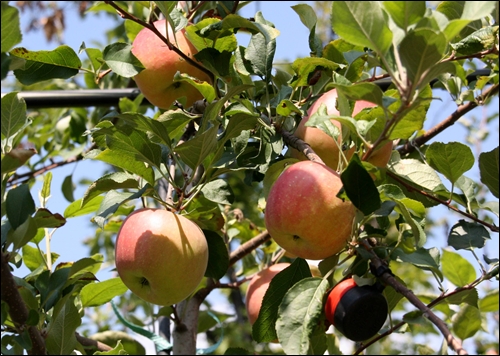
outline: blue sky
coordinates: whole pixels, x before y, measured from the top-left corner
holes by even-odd
[[[281,33],[277,40],[276,61],[291,60],[309,55],[308,30],[299,20],[297,14],[289,7],[301,2],[291,1],[266,1],[259,4],[249,4],[244,8],[242,16],[254,16],[257,8],[261,11],[266,19],[272,22]],[[95,16],[91,15],[82,20],[72,11],[66,11],[66,28],[63,41],[77,52],[83,41],[89,47],[106,44],[105,31],[117,24],[109,17],[102,14]],[[52,250],[60,254],[60,261],[75,261],[88,255],[88,248],[80,242],[95,233],[95,228],[90,221],[90,216],[69,219],[66,225],[55,233],[52,239]],[[60,192],[61,181],[71,173],[75,182],[83,178],[95,180],[103,174],[104,166],[95,162],[81,162],[76,165],[71,165],[57,169],[53,172],[52,195],[47,207],[53,212],[62,213],[68,204]],[[435,89],[434,94],[441,99],[432,103],[425,129],[435,125],[455,110],[456,105],[445,91]],[[56,43],[47,43],[41,31],[27,33],[23,30],[27,27],[28,16],[21,14],[21,27],[23,31],[23,41],[18,45],[33,50],[46,50],[56,48]],[[464,142],[466,131],[460,124],[456,124],[437,137],[436,141],[445,142],[455,141]],[[463,218],[441,206],[430,210],[434,219],[444,218],[448,219],[450,226]],[[467,114],[465,118],[489,116],[498,111],[498,96],[488,107],[480,107]],[[496,121],[488,139],[482,143],[482,152],[490,151],[498,145],[498,121]],[[484,250],[489,251],[489,257],[498,257],[498,234],[492,234],[492,240],[488,242]],[[447,231],[437,230],[433,232],[437,237],[431,240],[432,245],[442,247],[446,246]],[[112,277],[111,270],[114,266],[107,266],[98,276],[101,280]],[[465,174],[470,178],[480,180],[476,162],[473,169]],[[81,198],[86,188],[78,187],[74,193],[75,199]],[[460,253],[469,259],[477,269],[479,276],[479,268],[476,262],[472,260],[469,253]],[[248,38],[241,38],[243,46],[248,45]],[[21,275],[25,274],[22,270],[15,274]],[[498,288],[498,281],[491,282]],[[33,195],[36,201],[36,194],[34,190]]]

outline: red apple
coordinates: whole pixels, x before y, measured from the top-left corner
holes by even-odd
[[[342,250],[351,236],[353,222],[356,210],[350,201],[345,202],[335,196],[343,186],[339,174],[327,166],[311,161],[300,161],[285,169],[272,186],[268,195],[265,211],[265,223],[268,231],[277,244],[293,255],[306,259],[317,260],[326,258],[335,254]]]
[[[130,214],[124,221],[118,233],[115,249],[115,259],[117,272],[127,287],[134,293],[144,300],[154,304],[168,306],[179,302],[187,298],[197,288],[204,276],[208,262],[208,247],[206,239],[201,229],[192,221],[180,215],[161,209],[139,209]]]
[[[271,281],[277,274],[290,265],[290,263],[278,263],[262,270],[255,275],[251,280],[248,286],[246,294],[246,309],[250,324],[254,324],[258,317],[264,296],[268,288]]]
[[[174,101],[182,97],[186,97],[186,107],[191,106],[194,102],[203,98],[202,94],[193,86],[186,82],[174,82],[174,76],[176,72],[185,73],[202,81],[210,81],[210,77],[204,72],[187,61],[174,51],[169,49],[165,43],[151,30],[144,28],[137,35],[133,42],[132,52],[140,61],[144,65],[145,69],[138,74],[134,78],[139,88],[147,100],[154,105],[164,109],[168,109]],[[170,42],[177,46],[183,53],[193,59],[197,51],[187,38],[184,29],[176,33],[177,44],[174,39],[174,34],[169,25],[169,37]],[[154,25],[158,31],[166,37],[166,20],[154,21]]]
[[[324,161],[326,165],[335,170],[340,171],[341,154],[338,148],[342,146],[341,136],[340,134],[336,144],[334,139],[318,128],[304,126],[308,121],[310,116],[317,112],[322,103],[326,106],[328,114],[333,115],[341,115],[336,107],[337,97],[337,93],[336,89],[332,89],[321,96],[308,110],[308,115],[303,118],[299,124],[294,134],[299,138],[309,144],[314,152]],[[392,149],[392,142],[387,142],[378,149],[369,157],[367,161],[378,167],[386,167],[391,155]],[[375,106],[374,104],[366,101],[356,101],[352,115],[354,116],[364,109]],[[290,153],[292,157],[302,160],[308,159],[303,154],[294,148],[290,148]],[[354,147],[343,152],[348,161],[357,149]],[[330,120],[341,132],[342,128],[341,123],[336,120]],[[345,168],[345,164],[341,165]]]

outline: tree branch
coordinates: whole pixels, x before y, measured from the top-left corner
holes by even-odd
[[[1,254],[1,291],[1,299],[6,302],[9,308],[8,312],[19,334],[22,334],[24,330],[28,329],[28,334],[31,341],[32,347],[28,352],[28,354],[37,355],[45,355],[46,353],[45,341],[40,332],[36,326],[28,326],[26,323],[28,319],[29,312],[20,294],[16,283],[10,270],[8,262],[8,256],[3,251]]]
[[[451,126],[463,116],[484,102],[488,98],[499,93],[499,85],[495,84],[488,89],[484,91],[482,95],[477,97],[476,101],[472,101],[458,107],[456,111],[434,127],[427,131],[426,133],[407,143],[403,146],[398,148],[397,149],[401,156],[405,155],[414,151],[416,147],[420,147],[446,129]]]
[[[257,247],[271,239],[271,235],[266,230],[253,238],[242,244],[230,254],[229,259],[229,266],[231,266],[239,260],[257,248]]]
[[[424,317],[428,319],[438,328],[445,338],[449,346],[460,355],[468,355],[467,351],[462,346],[461,342],[454,338],[447,326],[436,314],[434,314],[430,308],[417,298],[413,292],[397,281],[387,268],[385,262],[378,257],[372,250],[371,247],[366,240],[360,241],[371,255],[371,262],[375,269],[386,268],[386,269],[378,278],[395,289],[395,291],[401,294],[416,307],[422,312]]]
[[[87,347],[95,348],[98,351],[104,352],[113,350],[113,348],[99,341],[84,337],[78,333],[76,331],[75,334],[77,340],[82,346]]]
[[[321,158],[313,151],[309,144],[280,127],[276,127],[277,131],[281,134],[283,138],[285,143],[289,146],[296,149],[301,152],[310,160],[325,165]]]

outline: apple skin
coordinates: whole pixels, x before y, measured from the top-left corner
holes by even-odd
[[[163,109],[167,109],[172,105],[174,101],[184,96],[186,97],[186,107],[190,107],[195,101],[203,99],[203,95],[193,86],[186,82],[174,82],[174,76],[176,72],[185,73],[202,81],[211,82],[210,77],[203,71],[192,65],[180,56],[174,51],[169,49],[165,43],[151,30],[144,28],[137,35],[133,42],[132,49],[132,53],[138,58],[145,68],[134,79],[138,87],[149,102],[156,106]],[[184,29],[176,33],[177,44],[175,43],[174,34],[169,25],[169,40],[181,50],[185,54],[191,58],[197,53],[196,49],[187,38]],[[160,20],[153,23],[159,32],[166,37],[166,20]]]
[[[339,172],[339,161],[341,158],[338,146],[342,146],[340,137],[336,144],[334,139],[318,128],[305,126],[310,116],[314,114],[323,103],[327,108],[328,115],[341,115],[336,107],[336,103],[338,95],[336,89],[332,89],[321,96],[308,110],[308,115],[303,118],[299,124],[294,134],[296,136],[309,144],[314,152],[324,161],[326,165]],[[379,148],[369,157],[367,161],[378,167],[386,167],[391,155],[392,149],[392,142],[388,142]],[[355,116],[361,111],[366,108],[374,107],[376,105],[366,101],[356,101],[352,115]],[[304,154],[293,148],[290,148],[291,157],[301,160],[307,159]],[[352,156],[356,149],[354,147],[344,152],[348,161]],[[342,128],[341,123],[335,120],[330,120],[341,132]]]
[[[268,195],[265,211],[265,224],[268,231],[277,244],[291,254],[305,259],[316,260],[324,259],[337,253],[343,249],[351,235],[352,224],[356,213],[355,207],[348,201],[343,201],[335,196],[343,186],[339,174],[329,167],[313,161],[299,161],[286,168],[272,186]]]
[[[118,233],[115,249],[115,260],[117,272],[126,286],[134,293],[144,300],[154,304],[166,306],[175,304],[187,298],[196,288],[202,280],[208,264],[208,244],[202,231],[195,223],[180,215],[161,209],[150,209],[146,208],[134,211],[123,222]]]
[[[258,317],[264,296],[268,288],[271,281],[277,274],[290,265],[290,263],[277,263],[258,272],[251,280],[248,286],[246,294],[246,309],[250,324],[253,325]]]

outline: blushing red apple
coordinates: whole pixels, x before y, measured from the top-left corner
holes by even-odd
[[[208,263],[208,244],[202,231],[195,223],[183,216],[161,209],[139,209],[130,214],[123,222],[118,233],[115,249],[115,259],[117,272],[126,286],[134,293],[144,300],[154,304],[166,306],[175,304],[187,298],[197,287],[203,279]]]
[[[331,137],[320,129],[313,127],[305,126],[311,116],[316,113],[323,103],[326,107],[329,115],[341,115],[337,109],[336,104],[338,95],[336,89],[332,89],[321,96],[308,110],[308,115],[303,118],[299,124],[294,134],[296,136],[309,144],[314,152],[324,161],[326,165],[335,170],[340,171],[341,153],[339,149],[342,145],[341,136],[340,134],[337,142]],[[381,146],[366,160],[377,167],[386,167],[392,152],[392,142],[387,142]],[[354,116],[366,108],[374,107],[374,104],[366,101],[356,101],[352,115]],[[304,154],[293,148],[289,148],[291,156],[300,160],[307,160]],[[353,147],[343,152],[348,161],[357,149]],[[342,126],[340,122],[336,120],[330,120],[339,130],[342,134]],[[341,166],[346,168],[346,163]]]
[[[356,210],[350,201],[344,201],[336,197],[343,185],[340,178],[339,174],[329,167],[316,162],[308,161],[301,161],[291,165],[283,171],[270,189],[267,199],[265,211],[265,223],[269,233],[276,243],[291,254],[305,259],[318,260],[323,259],[338,253],[345,247],[352,233],[352,226]]]
[[[151,30],[144,28],[137,35],[133,42],[132,48],[132,52],[146,68],[134,77],[135,82],[147,100],[154,105],[166,110],[172,105],[174,101],[182,97],[186,97],[186,107],[191,106],[195,101],[203,99],[203,95],[192,85],[182,81],[174,82],[174,76],[176,72],[185,73],[202,81],[210,82],[210,78],[208,74],[191,64],[174,51],[169,49],[165,43]],[[187,39],[184,29],[176,33],[177,44],[174,39],[174,34],[169,25],[169,37],[170,42],[177,46],[183,53],[194,60],[194,55],[198,52],[193,44]],[[155,28],[166,37],[166,20],[161,20],[154,22]]]

